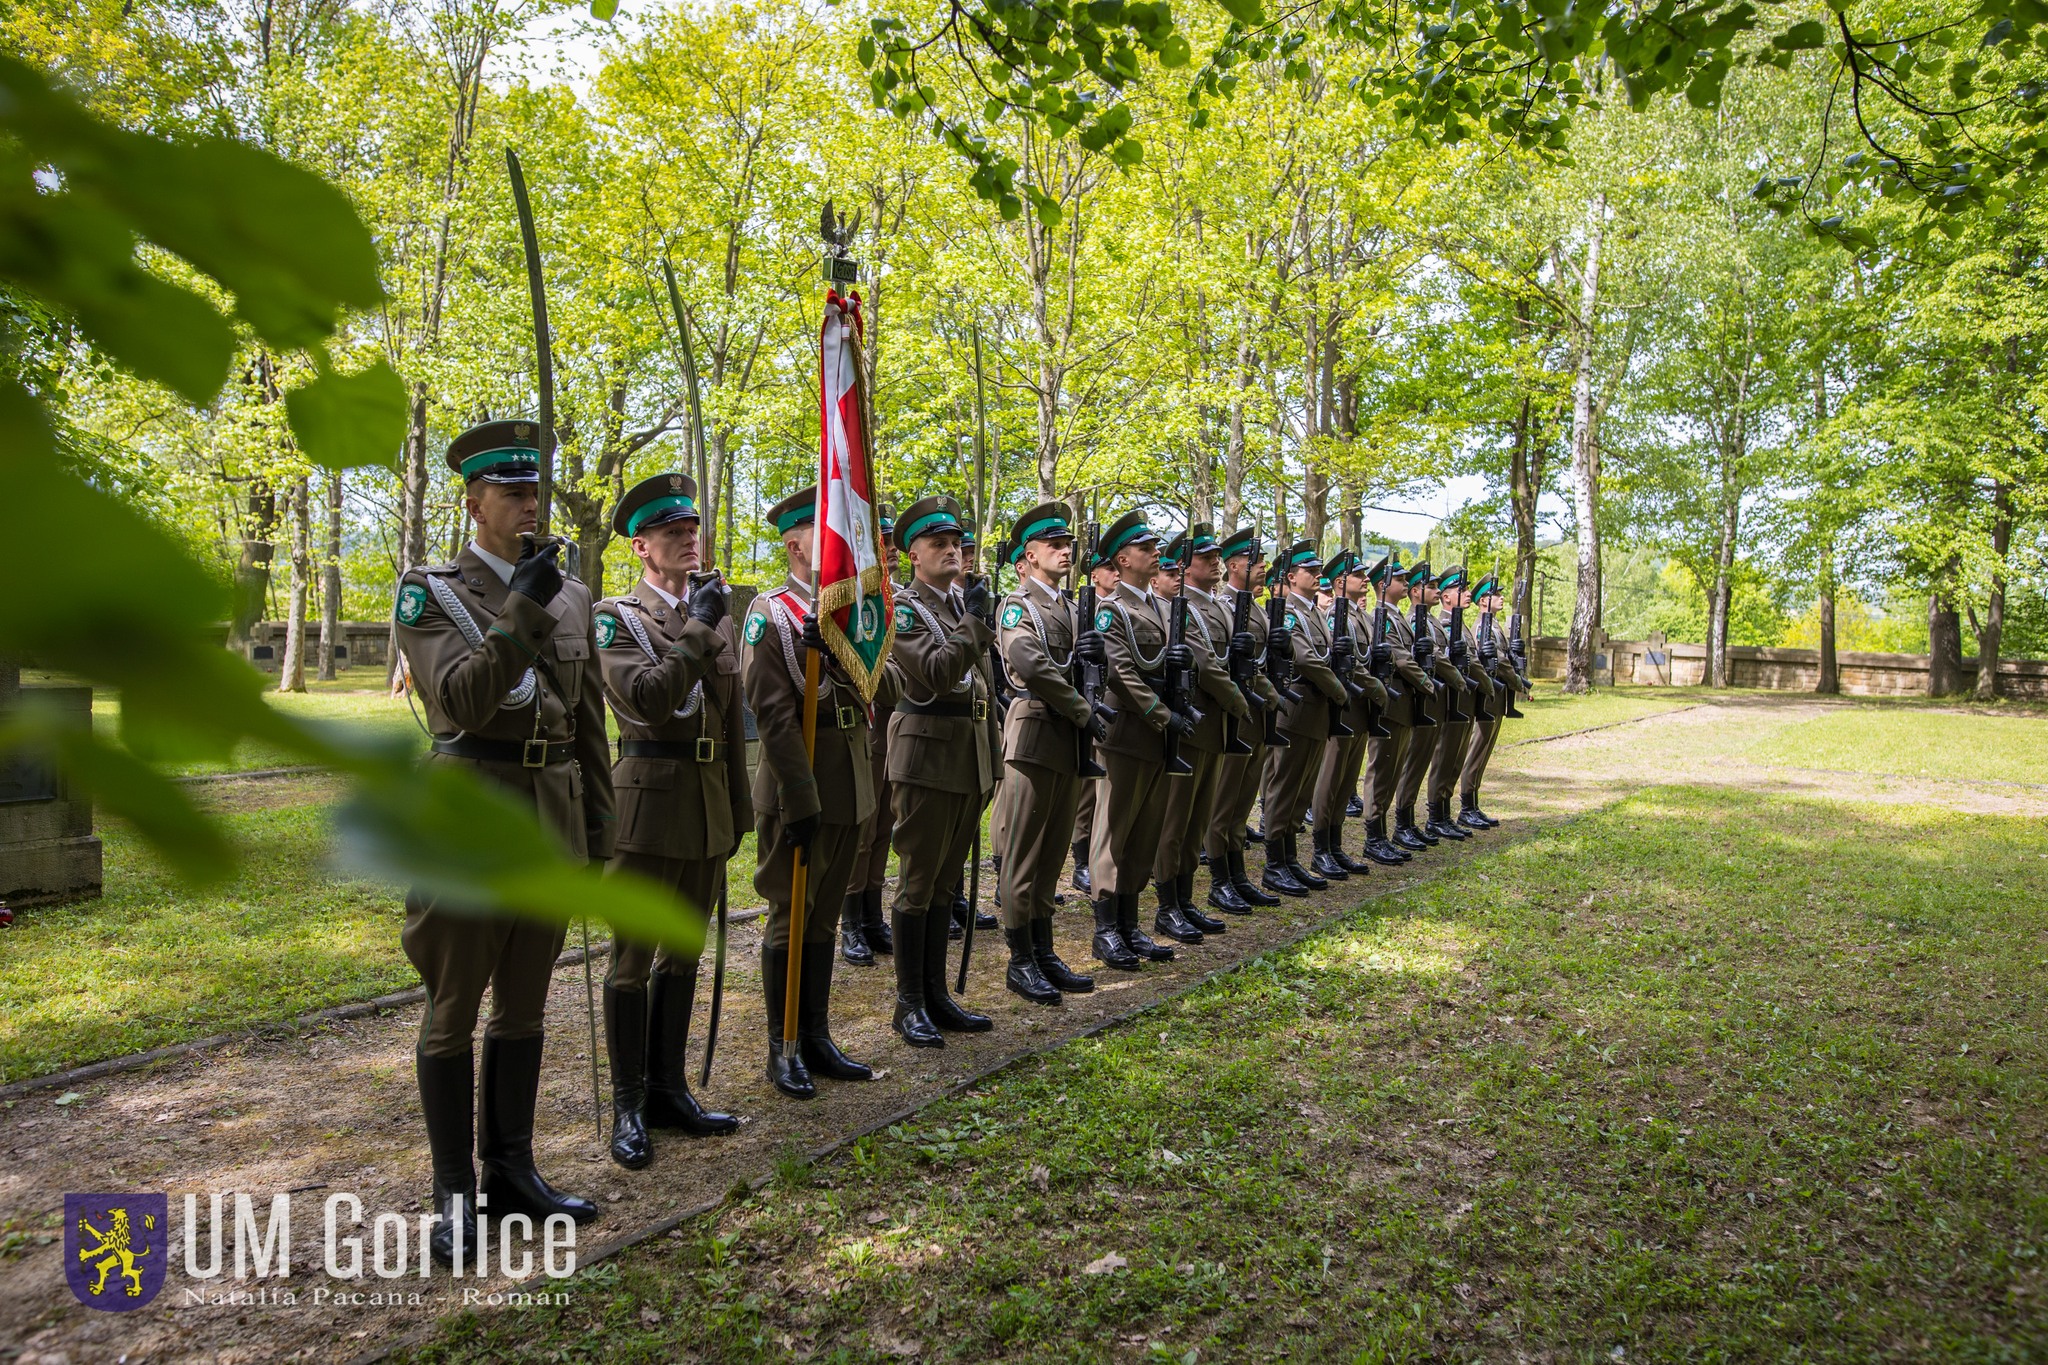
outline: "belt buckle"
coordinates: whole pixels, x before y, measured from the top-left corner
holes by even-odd
[[[522,742],[522,751],[521,764],[523,768],[536,769],[545,767],[547,762],[548,740],[530,737]]]
[[[716,741],[710,737],[700,736],[695,741],[695,761],[701,764],[714,762],[716,758]]]
[[[972,718],[976,723],[981,723],[987,720],[989,712],[988,702],[984,699],[977,699],[971,703]]]
[[[844,730],[855,728],[857,721],[856,708],[848,705],[842,705],[836,708],[836,714],[837,728]]]

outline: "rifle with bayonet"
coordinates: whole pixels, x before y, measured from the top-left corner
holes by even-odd
[[[1348,600],[1339,581],[1336,585],[1332,624],[1332,639],[1328,661],[1348,699],[1355,690],[1349,676],[1353,661],[1353,648],[1348,625]],[[1351,737],[1356,733],[1345,720],[1347,702],[1331,702],[1327,704],[1329,737],[1334,739]]]
[[[1411,626],[1414,636],[1414,651],[1418,665],[1428,674],[1434,659],[1434,641],[1429,629],[1428,611],[1422,600],[1419,585],[1416,590]],[[1447,683],[1438,683],[1445,692],[1446,710],[1445,723],[1457,723],[1471,718],[1457,709],[1456,688]]]
[[[1238,648],[1238,642],[1249,636],[1252,599],[1249,590],[1233,590],[1231,621],[1231,643],[1228,655],[1228,673],[1256,718],[1265,715],[1265,708],[1253,686],[1258,667],[1251,652]],[[1241,736],[1239,720],[1233,715],[1226,715],[1224,754],[1243,755],[1253,752],[1253,746]]]
[[[1104,670],[1097,660],[1085,658],[1077,646],[1069,656],[1070,681],[1088,705],[1091,720],[1077,731],[1077,774],[1084,779],[1105,776],[1106,770],[1094,758],[1094,726],[1103,706]],[[1091,569],[1098,550],[1100,525],[1092,521],[1087,524],[1083,554],[1076,560],[1077,590],[1077,645],[1079,634],[1096,630],[1097,596]]]
[[[1485,708],[1486,687],[1480,678],[1468,651],[1463,632],[1463,602],[1452,608],[1449,627],[1450,641],[1450,662],[1473,684],[1473,710],[1471,718],[1475,723],[1483,722],[1490,718]]]
[[[1169,713],[1169,724],[1164,736],[1164,763],[1167,776],[1191,776],[1194,767],[1181,755],[1180,745],[1183,729],[1200,723],[1201,714],[1193,705],[1194,674],[1191,649],[1185,643],[1187,622],[1190,606],[1184,589],[1173,596],[1169,609],[1168,643],[1162,657],[1163,665],[1161,699]]]
[[[1302,693],[1292,685],[1295,674],[1291,632],[1286,628],[1284,594],[1282,590],[1269,588],[1267,606],[1268,645],[1266,659],[1267,676],[1283,703],[1290,706],[1300,703]],[[1288,747],[1290,742],[1279,728],[1277,714],[1268,713],[1266,741],[1269,747]]]

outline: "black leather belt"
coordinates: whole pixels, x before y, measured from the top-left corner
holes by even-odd
[[[709,763],[719,761],[726,756],[727,743],[708,737],[701,737],[691,741],[619,740],[619,753],[621,758],[646,758],[669,759]]]
[[[929,702],[899,701],[895,709],[898,714],[969,719],[980,722],[988,718],[988,702],[978,699],[972,702],[949,702],[937,701]]]
[[[574,741],[518,740],[500,740],[483,738],[464,734],[447,738],[436,738],[431,745],[433,752],[475,760],[514,763],[529,768],[540,768],[572,761],[575,757]]]

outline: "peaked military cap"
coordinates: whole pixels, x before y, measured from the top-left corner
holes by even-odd
[[[1212,522],[1203,521],[1194,523],[1190,528],[1188,534],[1190,541],[1190,555],[1196,555],[1219,549]]]
[[[811,484],[786,497],[768,509],[764,517],[775,529],[778,535],[785,534],[802,526],[814,523],[816,515],[817,487]]]
[[[1113,522],[1101,537],[1094,567],[1113,565],[1116,554],[1122,549],[1134,544],[1157,544],[1159,539],[1147,524],[1142,510],[1135,509]]]
[[[1357,564],[1357,556],[1349,550],[1341,550],[1324,566],[1324,581],[1334,584],[1340,579],[1352,572],[1358,571]]]
[[[627,490],[615,508],[611,520],[611,527],[615,534],[629,538],[656,527],[676,520],[701,518],[696,499],[697,488],[692,478],[677,472],[666,472],[641,481]]]
[[[1407,576],[1413,582],[1419,585],[1426,584],[1431,578],[1432,574],[1430,565],[1426,559],[1419,559],[1407,569]]]
[[[885,543],[893,543],[895,523],[892,510],[885,504],[878,507],[877,511],[881,535]]]
[[[1478,580],[1473,587],[1473,595],[1475,600],[1494,595],[1499,595],[1501,590],[1497,577],[1493,574],[1489,573]]]
[[[978,539],[974,526],[970,523],[963,521],[960,528],[962,548],[972,548],[978,546]],[[956,518],[957,516],[957,503],[956,505]]]
[[[1441,590],[1455,589],[1465,583],[1465,568],[1461,565],[1447,567],[1436,579],[1436,586]]]
[[[1390,547],[1380,559],[1365,571],[1370,582],[1376,585],[1381,585],[1393,578],[1407,577],[1407,571],[1400,562],[1398,548]]]
[[[1191,539],[1187,532],[1180,532],[1167,542],[1161,552],[1160,565],[1162,569],[1177,571],[1184,569],[1191,554]]]
[[[1223,558],[1227,559],[1249,554],[1255,561],[1262,556],[1256,528],[1247,525],[1232,532],[1219,543],[1218,548]]]
[[[1284,572],[1290,572],[1301,567],[1321,571],[1322,563],[1315,541],[1304,539],[1295,542],[1277,557],[1276,566]]]
[[[539,483],[539,424],[526,419],[503,419],[473,425],[450,442],[445,457],[448,467],[466,481],[478,479],[501,484]]]
[[[1013,523],[1008,540],[1008,552],[1002,561],[1014,564],[1021,560],[1026,544],[1031,540],[1073,540],[1074,534],[1068,518],[1070,510],[1066,503],[1055,501],[1040,504],[1027,511]]]
[[[963,547],[970,542],[961,519],[961,510],[957,500],[945,495],[935,495],[910,504],[904,511],[897,524],[900,545],[907,549],[920,536],[949,531],[961,535]]]

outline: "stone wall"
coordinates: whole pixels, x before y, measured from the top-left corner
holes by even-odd
[[[1707,651],[1704,645],[1672,642],[1608,640],[1596,657],[1595,683],[1685,686],[1704,684],[1707,673]],[[1729,650],[1729,682],[1733,687],[1812,692],[1820,675],[1818,650],[1736,646]],[[1841,652],[1836,656],[1842,692],[1860,695],[1927,695],[1929,666],[1927,655]],[[2017,699],[2048,701],[2048,661],[2004,659],[1999,662],[2000,694]],[[1533,676],[1561,680],[1565,673],[1566,641],[1560,637],[1539,637],[1534,643],[1531,666]],[[1974,656],[1963,659],[1964,672],[1973,682],[1977,666]]]

